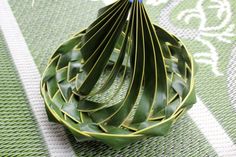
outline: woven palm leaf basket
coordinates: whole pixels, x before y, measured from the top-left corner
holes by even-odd
[[[102,142],[114,148],[119,148],[136,141],[149,137],[166,135],[174,122],[190,108],[195,103],[196,99],[194,89],[194,77],[195,69],[193,59],[183,44],[178,38],[151,22],[149,17],[141,0],[118,0],[118,1],[99,10],[97,19],[86,29],[79,32],[67,41],[60,45],[51,57],[41,80],[41,93],[44,99],[49,120],[60,123],[67,127],[78,141],[97,140]]]

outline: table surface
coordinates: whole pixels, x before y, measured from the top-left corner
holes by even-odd
[[[196,77],[196,88],[198,101],[190,111],[174,125],[171,132],[165,137],[157,137],[137,142],[119,150],[114,150],[103,144],[93,141],[80,143],[75,141],[72,135],[60,125],[48,122],[44,109],[44,104],[39,92],[39,85],[40,77],[44,70],[50,56],[60,43],[64,41],[73,34],[88,26],[96,17],[98,9],[109,4],[113,0],[69,0],[65,1],[53,0],[46,1],[40,0],[0,0],[0,7],[0,156],[12,156],[16,155],[29,156],[127,156],[175,156],[227,156],[236,157],[236,25],[236,3],[232,0],[143,0],[150,17],[154,22],[180,38],[194,56],[198,66]]]

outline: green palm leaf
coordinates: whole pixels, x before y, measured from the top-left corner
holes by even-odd
[[[192,58],[181,41],[176,37],[156,25],[152,24],[149,18],[142,2],[137,0],[132,1],[124,0],[120,0],[115,3],[100,9],[98,18],[85,30],[78,33],[60,46],[52,56],[43,75],[41,83],[41,92],[45,102],[48,115],[51,120],[64,124],[73,134],[80,141],[95,139],[103,142],[115,148],[120,148],[132,142],[151,136],[161,136],[167,134],[172,124],[188,109],[195,103],[194,82],[194,75],[195,69]]]

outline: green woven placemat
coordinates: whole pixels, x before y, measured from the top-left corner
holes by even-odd
[[[0,30],[0,66],[1,64],[0,73],[0,156],[10,156],[14,155],[31,156],[47,156],[47,150],[45,145],[44,145],[42,137],[41,137],[35,120],[26,98],[25,94],[13,62],[12,61],[8,50],[2,35],[2,33]]]

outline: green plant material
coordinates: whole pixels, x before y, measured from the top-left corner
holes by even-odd
[[[45,101],[47,113],[50,120],[64,124],[73,134],[79,141],[91,140],[95,139],[103,142],[115,148],[120,148],[132,142],[148,137],[166,135],[170,129],[172,124],[188,109],[194,104],[196,100],[194,90],[194,68],[193,59],[179,39],[156,25],[152,24],[149,18],[142,2],[135,0],[131,2],[127,0],[120,0],[115,3],[100,9],[98,17],[87,29],[78,33],[60,46],[52,56],[43,75],[41,83],[41,92]]]

